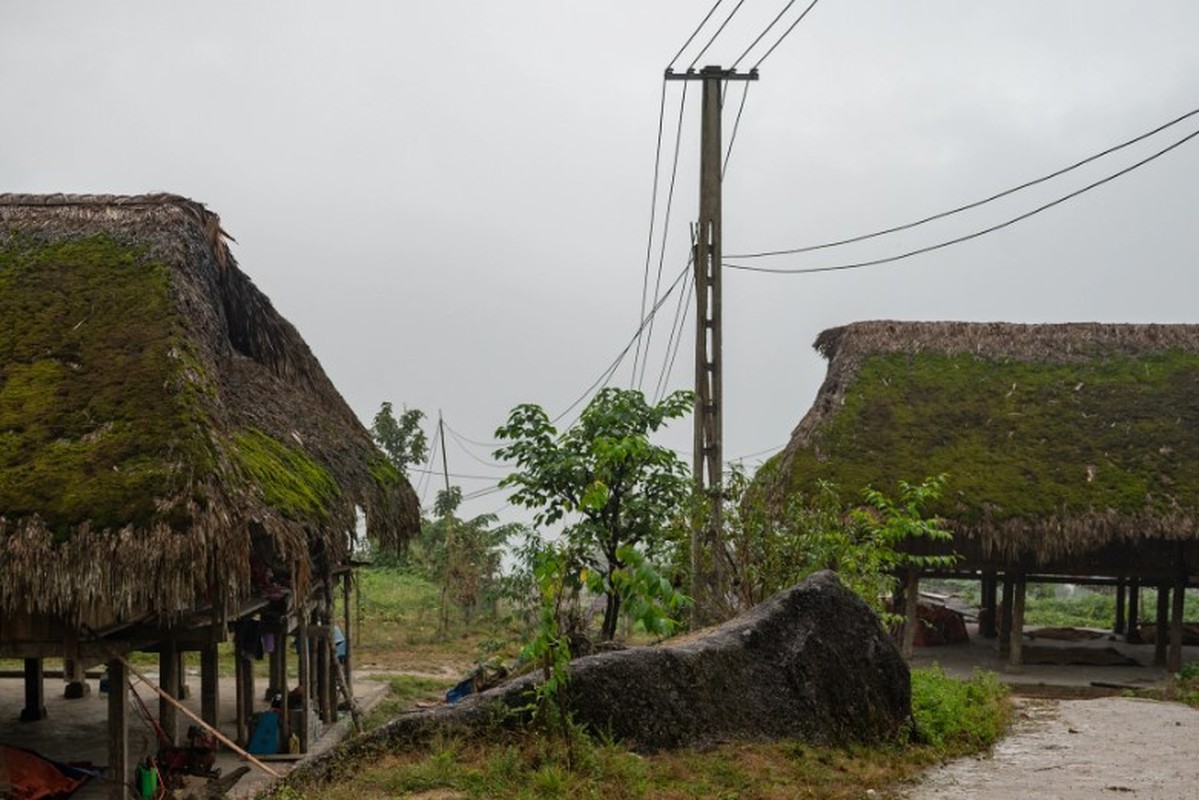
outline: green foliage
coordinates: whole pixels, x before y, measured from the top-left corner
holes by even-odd
[[[0,507],[11,521],[36,514],[61,536],[88,519],[95,528],[146,527],[157,521],[180,527],[187,524],[185,504],[205,499],[191,496],[196,482],[215,470],[216,459],[202,400],[211,390],[204,368],[188,342],[170,288],[170,267],[149,258],[143,250],[100,236],[71,241],[47,242],[32,238],[0,238]]]
[[[829,480],[851,494],[868,485],[892,485],[904,475],[953,473],[955,492],[930,506],[931,512],[967,522],[1033,518],[1050,513],[1069,516],[1107,508],[1129,515],[1147,510],[1168,513],[1178,504],[1191,509],[1199,504],[1199,433],[1175,412],[1199,394],[1199,355],[1170,351],[1131,358],[1116,355],[1058,363],[986,359],[967,354],[888,354],[867,357],[845,396],[844,404],[818,433],[817,446],[796,453],[788,479],[791,489],[810,491],[817,479]]]
[[[249,476],[261,490],[264,500],[292,518],[328,518],[329,506],[341,495],[338,486],[326,469],[311,459],[299,448],[287,445],[256,429],[251,429],[235,436],[235,453],[238,461]]]
[[[371,427],[371,434],[387,456],[391,464],[403,474],[407,475],[407,467],[411,464],[419,464],[425,460],[428,453],[427,438],[420,426],[420,421],[425,415],[421,410],[404,408],[398,420],[394,416],[392,403],[384,401],[374,418]]]
[[[920,554],[912,551],[928,543],[949,544],[952,536],[940,527],[939,520],[927,516],[924,507],[942,491],[946,477],[935,476],[915,485],[900,481],[895,499],[869,487],[863,493],[862,506],[846,506],[837,487],[818,481],[813,495],[792,494],[780,510],[773,509],[740,470],[733,471],[728,484],[731,501],[726,510],[727,540],[731,546],[735,577],[743,605],[749,607],[817,571],[827,569],[837,572],[843,583],[862,598],[884,618],[890,617],[886,603],[897,584],[896,573],[906,567],[951,566],[953,556]]]
[[[927,669],[912,669],[912,701],[915,739],[932,747],[945,758],[990,748],[1004,734],[1010,719],[1010,706],[1007,701],[1008,690],[993,673],[978,671],[968,680],[961,681],[948,677],[938,666]]]
[[[652,406],[639,391],[608,388],[596,395],[573,426],[560,435],[539,405],[520,405],[511,412],[508,422],[495,433],[498,439],[510,442],[496,451],[496,457],[514,463],[516,470],[501,482],[501,486],[517,488],[511,502],[536,510],[535,521],[540,526],[564,522],[563,537],[572,550],[571,557],[602,576],[606,605],[600,636],[607,641],[615,635],[622,599],[612,576],[625,565],[620,556],[623,547],[659,543],[673,517],[679,514],[691,490],[687,468],[670,449],[649,443],[649,435],[691,410],[692,394],[680,391]]]

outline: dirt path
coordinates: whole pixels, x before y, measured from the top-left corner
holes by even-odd
[[[957,760],[929,773],[923,783],[903,795],[908,800],[942,800],[968,798],[975,800],[1005,800],[1036,797],[1040,800],[1072,800],[1124,796],[1146,800],[1199,800],[1199,711],[1179,704],[1127,698],[1110,697],[1091,700],[1020,700],[1014,729],[989,758]]]

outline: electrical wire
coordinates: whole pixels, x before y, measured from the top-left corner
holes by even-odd
[[[688,71],[692,70],[698,61],[711,46],[717,38],[744,4],[745,0],[739,0],[739,1],[707,43],[696,55],[687,68]]]
[[[677,277],[650,310],[629,342],[605,370],[578,398],[559,414],[551,420],[551,424],[556,424],[592,394],[596,389],[605,386],[635,343],[638,337],[680,282],[689,272],[689,268],[684,268]]]
[[[797,0],[790,0],[779,13],[771,22],[754,40],[737,59],[731,66],[734,71],[738,65],[778,22],[794,4]]]
[[[819,0],[813,0],[794,22],[787,29],[782,35],[758,61],[752,66],[751,71],[757,70],[761,64],[762,64],[799,24],[815,6]]]
[[[459,438],[463,441],[475,446],[490,450],[502,446],[501,442],[494,441],[486,442],[473,439],[464,435],[452,428],[448,423],[444,426],[455,436]]]
[[[484,459],[474,454],[466,445],[465,441],[460,438],[454,431],[447,426],[447,430],[454,439],[459,448],[472,460],[484,466],[495,468],[506,468],[506,465]]]
[[[423,474],[416,490],[423,506],[425,501],[433,472],[431,468],[440,437],[440,426],[438,426],[428,450],[428,456],[423,470],[418,470]]]
[[[1093,189],[1110,182],[1174,150],[1199,135],[1198,129],[1173,144],[1123,169],[1041,206],[1000,223],[953,239],[893,256],[866,261],[825,267],[793,269],[779,268],[769,268],[723,263],[726,268],[746,271],[781,274],[802,274],[848,270],[890,263],[938,250],[992,233],[1010,226],[1063,203]]]
[[[654,291],[655,302],[660,294],[662,273],[664,262],[678,170],[679,157],[681,148],[681,139],[688,85],[684,82],[679,109],[671,174],[667,198]],[[641,361],[640,375],[636,375],[636,361],[634,365],[634,377],[638,389],[642,386],[654,329],[654,315],[650,315],[649,327],[646,329],[644,349],[647,357]],[[645,319],[644,308],[640,318]]]
[[[693,272],[687,284],[685,292],[680,295],[679,306],[682,310],[681,316],[675,310],[678,317],[677,328],[677,335],[672,349],[669,342],[667,348],[669,362],[664,362],[664,368],[659,380],[655,393],[655,403],[660,402],[665,395],[682,341],[682,335],[691,306],[690,301],[695,285]],[[672,328],[672,333],[676,332]]]
[[[466,474],[451,472],[447,473],[440,470],[428,470],[421,468],[410,468],[410,471],[417,473],[430,475],[441,476],[448,474],[450,478],[470,480],[483,480],[494,481],[503,476]]]
[[[679,50],[667,65],[668,70],[672,68],[674,64],[699,33],[724,0],[718,0],[711,8],[700,23],[691,34]]]
[[[724,161],[721,167],[721,172],[720,177],[723,182],[736,138],[749,90],[750,81],[743,81],[743,93],[735,119]]]
[[[845,239],[807,246],[788,249],[727,255],[732,259],[748,259],[805,253],[864,241],[890,234],[907,230],[969,210],[973,209],[1058,177],[1148,138],[1199,114],[1199,109],[1194,109],[1145,133],[1101,151],[1051,173],[970,203],[908,223]]]
[[[648,291],[648,286],[656,220],[657,202],[665,108],[667,83],[665,78],[662,83],[652,186],[649,229],[647,239],[639,319],[644,317]],[[633,362],[633,373],[630,380],[630,386],[636,376],[641,350],[641,343],[639,339]],[[677,162],[677,143],[676,145],[676,164]]]

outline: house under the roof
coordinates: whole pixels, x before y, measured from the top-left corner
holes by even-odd
[[[372,540],[391,547],[415,532],[419,523],[418,502],[409,484],[382,456],[299,335],[236,265],[217,216],[199,204],[173,195],[130,196],[0,195],[0,656],[25,659],[26,701],[21,717],[35,721],[41,714],[42,658],[65,658],[69,692],[84,693],[83,669],[106,663],[113,683],[110,710],[112,769],[118,795],[128,762],[125,711],[126,653],[139,648],[159,652],[162,688],[176,696],[180,690],[180,653],[200,651],[203,718],[215,723],[217,710],[216,646],[235,629],[246,638],[297,633],[305,712],[298,724],[306,747],[309,701],[329,720],[336,708],[329,636],[337,582],[348,592],[350,548],[360,512]],[[238,726],[244,723],[253,702],[253,671],[238,655]],[[278,646],[272,658],[272,688],[286,690],[286,647]],[[164,701],[158,715],[173,736],[174,706]]]
[[[939,474],[948,474],[947,490],[932,508],[954,534],[953,549],[961,556],[956,573],[982,579],[985,616],[995,619],[997,586],[1002,585],[1005,613],[1001,644],[1019,664],[1024,588],[1029,581],[1060,580],[1105,582],[1118,585],[1118,627],[1136,637],[1136,586],[1158,587],[1158,659],[1168,658],[1164,631],[1170,630],[1168,660],[1175,669],[1181,657],[1183,596],[1199,572],[1199,326],[1155,324],[1038,324],[872,321],[823,331],[814,345],[829,361],[828,374],[810,411],[797,426],[787,447],[762,473],[773,496],[811,489],[817,480],[831,481],[850,499],[868,486],[886,491]],[[1173,591],[1173,621],[1166,626],[1167,597]]]

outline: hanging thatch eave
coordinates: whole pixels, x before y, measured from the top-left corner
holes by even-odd
[[[996,558],[1042,566],[1125,545],[1199,542],[1199,325],[918,323],[884,321],[858,323],[822,332],[814,347],[830,360],[827,376],[810,411],[797,426],[787,447],[766,469],[764,479],[776,500],[796,491],[810,491],[818,479],[833,481],[849,499],[869,485],[889,492],[901,480],[912,482],[943,472],[949,475],[947,493],[933,509],[952,527],[960,546]]]
[[[149,609],[170,615],[209,602],[230,609],[252,592],[251,560],[265,560],[278,569],[298,568],[297,582],[345,560],[359,508],[366,512],[369,535],[391,546],[415,532],[420,514],[412,488],[383,458],[296,331],[236,266],[217,216],[191,200],[169,195],[127,197],[0,195],[0,613],[77,617],[80,609],[103,608],[115,619]]]

